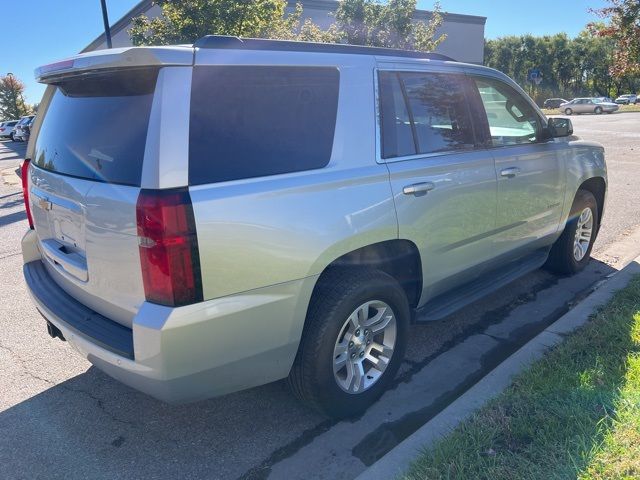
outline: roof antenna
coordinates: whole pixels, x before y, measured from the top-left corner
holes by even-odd
[[[108,49],[112,48],[112,42],[110,29],[106,4],[106,0],[101,0],[102,13],[107,47]]]

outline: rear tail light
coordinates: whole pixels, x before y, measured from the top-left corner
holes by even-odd
[[[136,206],[137,226],[142,273],[146,300],[151,302],[169,306],[179,306],[199,302],[203,300],[198,246],[192,205],[188,189],[170,189],[168,190],[141,190]]]
[[[23,195],[25,204],[25,208],[30,229],[34,229],[34,225],[32,216],[30,208],[28,183],[29,173],[30,159],[25,159],[22,165],[21,170],[21,175]]]

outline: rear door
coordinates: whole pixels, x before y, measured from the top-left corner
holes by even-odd
[[[495,160],[497,183],[497,228],[501,233],[495,237],[494,250],[497,254],[518,256],[542,244],[558,230],[564,201],[565,176],[563,159],[569,148],[567,142],[556,142],[543,134],[543,120],[528,100],[512,86],[497,78],[474,76],[473,80],[481,98],[490,136],[489,148]]]
[[[135,69],[64,78],[49,86],[40,110],[43,120],[36,125],[30,171],[31,179],[30,198],[35,227],[44,263],[54,281],[72,296],[96,311],[125,325],[130,325],[133,316],[144,299],[144,294],[141,277],[136,226],[136,203],[140,188],[147,133],[158,69]]]
[[[398,220],[399,236],[416,244],[420,252],[423,270],[423,288],[421,304],[455,286],[472,280],[483,271],[483,264],[493,256],[491,236],[495,233],[496,181],[493,156],[477,144],[474,129],[476,109],[467,93],[471,86],[464,74],[389,70],[379,70],[380,146],[381,158],[388,166]]]

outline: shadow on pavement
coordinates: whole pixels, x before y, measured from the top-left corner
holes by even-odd
[[[6,215],[0,216],[0,227],[24,220],[26,220],[26,211],[17,211],[19,212],[14,212]],[[16,205],[21,204],[22,200],[14,204]]]
[[[92,366],[83,374],[56,385],[0,414],[0,458],[5,472],[21,473],[25,478],[54,478],[56,473],[65,478],[235,478],[253,465],[245,462],[252,459],[257,463],[278,445],[289,442],[299,435],[301,426],[311,427],[322,420],[294,400],[281,382],[220,398],[183,406],[173,406],[162,403],[122,385]]]
[[[14,142],[9,140],[7,141],[0,141],[0,166],[3,162],[21,160],[25,157],[27,143],[23,142]]]
[[[19,206],[24,207],[24,202],[22,194],[22,190],[13,194],[4,196],[0,198],[1,199],[7,198],[8,200],[0,204],[0,210],[8,209]],[[2,218],[0,215],[0,222],[2,222]]]

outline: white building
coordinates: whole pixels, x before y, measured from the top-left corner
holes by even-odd
[[[485,17],[467,15],[451,13],[443,13],[443,23],[438,33],[447,33],[447,39],[438,46],[436,51],[459,61],[481,64],[483,63]],[[123,47],[132,45],[128,32],[131,26],[131,18],[143,14],[150,18],[155,18],[161,14],[161,9],[150,0],[143,0],[111,26],[112,43],[113,47]],[[310,18],[313,22],[323,28],[327,28],[335,20],[333,15],[336,10],[338,2],[334,0],[297,0],[303,7],[302,19]],[[106,40],[103,33],[82,51],[84,52],[106,48]],[[418,10],[415,16],[416,20],[427,20],[431,14],[427,11]],[[288,11],[295,9],[296,0],[289,1]]]

